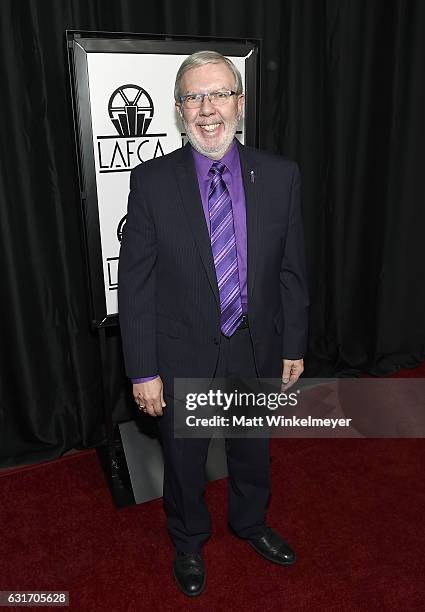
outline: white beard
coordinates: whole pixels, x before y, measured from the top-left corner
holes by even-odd
[[[239,119],[237,118],[224,124],[226,129],[224,138],[222,143],[217,146],[212,144],[209,146],[200,142],[194,132],[191,125],[187,123],[182,114],[181,116],[182,121],[187,137],[193,148],[206,157],[217,160],[222,158],[228,150],[235,136]]]

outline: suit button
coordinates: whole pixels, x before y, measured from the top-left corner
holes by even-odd
[[[218,338],[214,338],[213,341],[214,344],[217,345],[219,344],[219,340]]]

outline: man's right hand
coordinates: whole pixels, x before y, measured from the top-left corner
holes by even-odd
[[[163,384],[159,375],[157,378],[143,383],[133,384],[133,397],[140,410],[153,417],[160,416],[163,414],[163,409],[166,405],[163,395]]]

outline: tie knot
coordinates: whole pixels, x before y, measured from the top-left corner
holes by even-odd
[[[226,168],[225,164],[221,163],[223,162],[215,161],[211,166],[209,173],[211,176],[222,175]]]

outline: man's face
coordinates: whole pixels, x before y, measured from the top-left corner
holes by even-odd
[[[201,107],[192,109],[176,104],[177,109],[181,114],[185,130],[189,140],[193,147],[202,154],[212,159],[220,159],[229,148],[234,138],[238,122],[243,113],[244,95],[232,96],[224,106],[213,106],[207,97],[204,97]],[[208,64],[188,70],[182,77],[180,88],[181,96],[190,93],[209,93],[222,90],[235,91],[235,80],[233,74],[226,64],[222,63]]]

